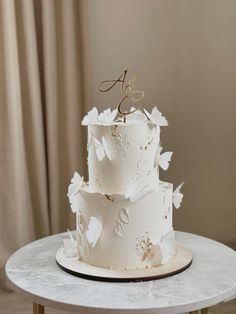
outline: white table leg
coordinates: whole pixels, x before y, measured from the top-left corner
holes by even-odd
[[[45,306],[35,303],[33,303],[33,314],[45,314],[44,307]]]

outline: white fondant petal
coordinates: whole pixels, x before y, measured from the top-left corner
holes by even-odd
[[[92,246],[93,247],[95,246],[101,234],[102,230],[102,225],[101,223],[96,217],[92,216],[91,215],[88,227],[88,230],[86,232],[86,236],[88,241]]]

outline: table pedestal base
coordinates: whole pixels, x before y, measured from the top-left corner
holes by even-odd
[[[33,303],[33,314],[44,314],[45,313],[44,306],[39,304]]]

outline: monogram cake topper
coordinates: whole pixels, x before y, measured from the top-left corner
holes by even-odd
[[[139,90],[135,90],[134,84],[135,80],[134,76],[131,80],[130,80],[126,82],[126,78],[128,71],[128,67],[127,69],[123,71],[121,75],[118,76],[118,78],[110,80],[104,80],[97,84],[97,90],[100,92],[107,92],[111,90],[114,87],[119,85],[121,94],[124,95],[119,104],[118,105],[118,112],[123,115],[124,121],[125,123],[126,121],[126,116],[136,111],[136,109],[134,110],[128,111],[122,110],[121,106],[123,105],[126,100],[131,99],[132,102],[137,102],[141,101],[144,97],[144,91]]]

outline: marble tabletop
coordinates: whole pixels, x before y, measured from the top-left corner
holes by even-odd
[[[187,233],[177,232],[177,241],[193,251],[193,263],[188,269],[177,275],[163,279],[145,282],[131,283],[116,283],[100,282],[79,278],[64,272],[55,263],[55,252],[61,247],[63,238],[67,237],[66,233],[59,234],[47,237],[31,243],[20,249],[11,256],[6,265],[6,275],[13,289],[25,296],[33,302],[67,311],[90,314],[115,312],[120,313],[135,313],[139,312],[152,313],[181,313],[211,306],[235,295],[236,297],[236,252],[221,243],[199,236]]]

